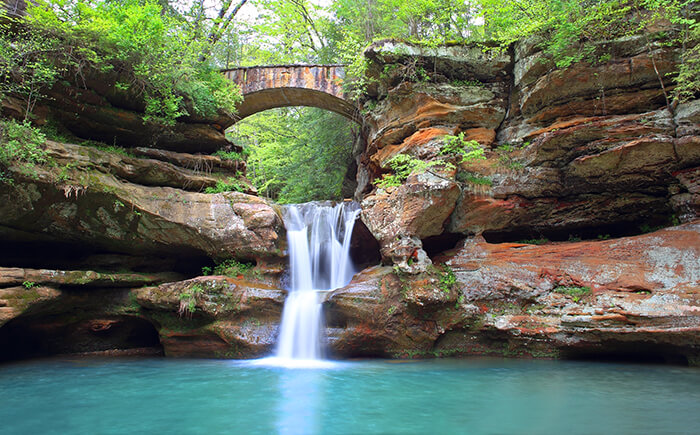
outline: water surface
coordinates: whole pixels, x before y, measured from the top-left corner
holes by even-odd
[[[152,359],[124,360],[85,360],[53,359],[0,366],[0,422],[0,434],[132,433],[341,434],[668,434],[698,433],[700,429],[700,369],[682,367],[555,361],[481,360],[446,360],[403,362],[377,361],[346,362],[309,369],[270,367],[237,361]]]

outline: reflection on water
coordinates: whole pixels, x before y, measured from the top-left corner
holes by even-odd
[[[278,416],[277,427],[279,435],[312,434],[321,433],[321,407],[324,402],[325,384],[325,376],[323,372],[312,370],[289,370],[281,373],[279,379]]]
[[[334,363],[323,367],[293,369],[253,362],[145,359],[141,360],[48,360],[0,366],[0,390],[4,401],[0,408],[1,434],[123,434],[134,433],[341,434],[593,434],[672,434],[697,433],[700,423],[700,368],[550,361],[483,360],[479,359],[426,361],[399,364],[380,361]]]

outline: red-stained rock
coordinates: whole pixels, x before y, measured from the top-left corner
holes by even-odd
[[[454,128],[436,127],[429,127],[418,130],[399,144],[395,145],[388,145],[381,149],[371,157],[373,163],[378,166],[385,167],[388,160],[399,154],[407,154],[417,158],[426,160],[434,157],[438,155],[440,147],[443,143],[443,136],[456,133]]]
[[[696,218],[693,194],[678,196],[670,202],[667,197],[669,192],[673,194],[674,174],[678,171],[700,163],[700,145],[695,142],[696,136],[687,136],[680,139],[675,139],[673,119],[666,110],[632,115],[571,119],[533,133],[531,145],[511,152],[509,158],[522,163],[524,168],[508,172],[501,170],[489,171],[493,183],[486,196],[465,191],[459,198],[448,228],[450,232],[467,233],[523,231],[531,233],[550,230],[573,231],[580,228],[638,222],[646,220],[664,221],[676,211],[686,221]]]
[[[506,110],[505,101],[502,96],[505,88],[498,84],[486,84],[482,86],[462,86],[423,84],[419,86],[408,83],[404,83],[391,91],[388,97],[381,102],[370,114],[367,119],[370,126],[369,147],[379,149],[389,145],[399,144],[420,129],[449,125],[460,126],[465,129],[480,128],[495,130],[504,119]]]
[[[440,269],[432,275],[416,276],[397,274],[388,268],[369,269],[356,276],[348,286],[333,292],[326,303],[330,316],[331,347],[342,356],[365,355],[444,356],[453,355],[490,355],[544,357],[591,355],[637,355],[675,358],[682,357],[693,363],[700,355],[700,221],[692,223],[640,236],[602,241],[550,244],[541,246],[517,244],[490,244],[477,240],[466,241],[461,247],[434,260],[454,270],[456,284],[447,292],[439,293]],[[579,293],[568,294],[566,287],[579,287]]]
[[[471,81],[445,80],[455,77],[450,70],[431,69],[431,82],[415,84],[403,76],[410,67],[395,43],[369,51],[371,69],[379,80],[374,107],[368,103],[369,144],[357,173],[371,181],[387,171],[386,160],[401,152],[425,160],[434,159],[440,147],[439,135],[465,132],[465,139],[474,139],[487,147],[487,161],[460,164],[460,192],[445,232],[466,234],[489,232],[507,240],[509,234],[563,233],[593,230],[597,227],[633,228],[643,224],[667,222],[676,217],[685,222],[696,219],[699,199],[672,175],[700,165],[699,113],[697,101],[680,104],[673,113],[667,109],[658,78],[677,68],[677,49],[647,45],[641,36],[600,42],[595,50],[613,56],[605,63],[580,62],[562,70],[547,61],[535,42],[516,44],[511,83],[509,61],[501,64],[504,70],[487,80],[470,75]],[[403,261],[422,236],[410,229],[384,244],[384,259]],[[366,204],[364,215],[390,215],[384,211],[374,213],[373,208],[397,210],[391,215],[400,217],[402,205],[373,200],[378,196],[363,184],[364,196],[372,200]],[[384,234],[398,234],[390,220],[375,220],[372,231],[378,239]],[[484,111],[486,105],[507,116],[489,118]],[[420,61],[422,55],[409,50]],[[510,141],[504,149],[496,147]],[[482,80],[481,87],[472,79]]]
[[[452,211],[459,192],[457,184],[451,179],[428,172],[410,175],[406,183],[387,192],[382,192],[365,198],[362,204],[363,209],[361,219],[380,244],[382,257],[408,268],[409,259],[417,260],[416,267],[423,270],[429,261],[421,248],[420,239],[441,234],[445,224]]]

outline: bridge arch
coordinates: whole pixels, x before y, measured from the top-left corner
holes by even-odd
[[[276,66],[260,66],[231,69],[222,71],[227,78],[240,86],[245,100],[238,106],[237,121],[255,113],[278,107],[299,106],[317,107],[338,113],[356,122],[361,123],[359,111],[345,96],[342,87],[342,82],[345,76],[344,65],[280,65]]]

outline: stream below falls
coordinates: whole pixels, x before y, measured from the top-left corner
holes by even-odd
[[[0,366],[0,389],[3,399],[0,434],[123,434],[127,433],[348,434],[695,434],[700,425],[700,369],[683,367],[564,361],[535,361],[490,359],[338,362],[316,369],[292,369],[253,365],[246,361],[147,359],[67,359],[63,358],[11,364]]]

